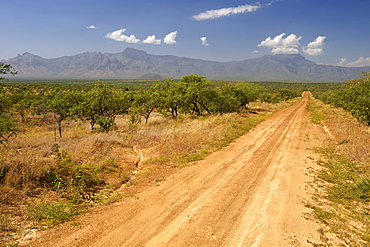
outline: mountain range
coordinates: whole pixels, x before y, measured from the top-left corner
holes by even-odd
[[[297,54],[293,55],[265,55],[261,57],[239,61],[227,62],[220,62],[167,55],[151,55],[144,51],[131,48],[127,48],[122,52],[113,54],[97,52],[87,52],[71,56],[66,56],[52,59],[48,59],[28,53],[23,54],[7,60],[2,60],[1,62],[12,65],[18,72],[17,78],[50,79],[133,79],[154,77],[153,79],[173,77],[171,78],[180,78],[185,75],[193,74],[197,74],[205,76],[210,79],[241,80],[264,80],[297,81],[341,82],[347,79],[352,79],[361,75],[361,71],[370,71],[370,67],[345,67],[330,65],[320,65],[306,59],[302,56]]]

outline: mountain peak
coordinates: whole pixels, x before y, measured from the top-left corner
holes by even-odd
[[[289,65],[290,64],[291,64],[302,66],[302,65],[309,66],[313,66],[317,64],[313,62],[306,59],[306,58],[299,54],[278,54],[270,56],[270,59],[277,62]]]
[[[34,55],[28,52],[23,53],[21,56],[26,57],[35,57],[36,55]],[[38,57],[39,56],[37,56],[37,57]]]
[[[127,48],[121,53],[126,57],[135,60],[144,60],[148,58],[148,53],[144,51],[135,49],[133,48]]]

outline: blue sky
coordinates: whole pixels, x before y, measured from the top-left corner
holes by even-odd
[[[8,59],[27,52],[47,58],[52,58],[86,52],[118,53],[129,47],[146,51],[151,54],[164,55],[171,55],[217,61],[235,61],[262,56],[266,54],[300,54],[317,63],[330,64],[337,64],[345,66],[370,66],[370,0],[262,0],[258,1],[238,0],[223,1],[219,0],[139,0],[132,1],[120,0],[2,0],[1,6],[0,45],[0,59]]]

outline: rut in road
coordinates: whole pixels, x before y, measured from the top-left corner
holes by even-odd
[[[137,195],[137,199],[128,199],[95,214],[87,215],[82,219],[82,226],[77,229],[65,225],[45,234],[39,239],[30,244],[30,246],[311,246],[312,242],[316,243],[320,242],[317,230],[319,226],[315,223],[305,219],[304,214],[310,212],[303,204],[303,200],[309,199],[310,195],[307,184],[312,178],[309,174],[309,170],[315,167],[314,156],[308,148],[320,144],[325,137],[324,130],[310,122],[306,108],[308,100],[308,92],[301,101],[290,107],[280,111],[248,133],[220,151],[214,153],[194,166],[188,167],[170,177],[159,186],[151,188]]]

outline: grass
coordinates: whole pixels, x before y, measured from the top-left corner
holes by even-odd
[[[314,196],[315,203],[307,206],[313,209],[314,218],[326,225],[319,231],[326,246],[370,246],[370,155],[370,134],[368,131],[368,126],[362,125],[347,113],[340,109],[333,108],[327,105],[318,105],[318,101],[311,100],[310,104],[311,116],[329,129],[332,134],[332,138],[328,141],[324,147],[318,148],[315,151],[320,154],[323,159],[318,163],[324,168],[318,172],[316,178],[316,192]]]
[[[319,101],[315,101],[312,99],[311,99],[308,104],[307,108],[311,114],[311,118],[312,122],[316,124],[321,124],[324,120],[328,119],[327,118],[326,114],[322,111],[322,103]]]
[[[83,208],[78,206],[71,202],[67,200],[61,200],[53,202],[45,202],[43,201],[35,205],[28,208],[28,214],[34,221],[38,226],[52,227],[56,225],[64,222],[69,221],[73,218],[73,216],[77,215],[84,211]]]

